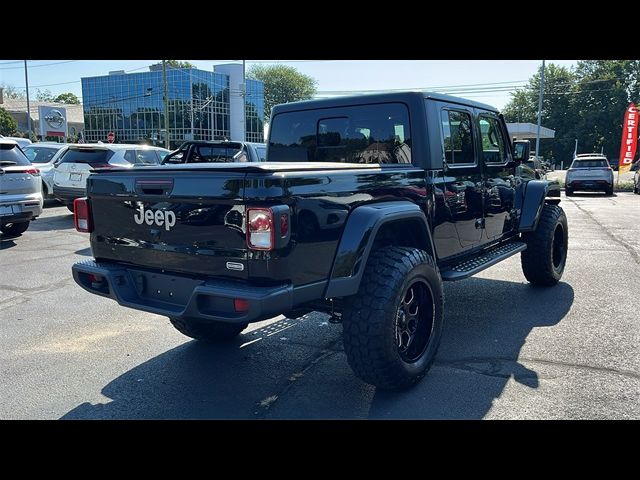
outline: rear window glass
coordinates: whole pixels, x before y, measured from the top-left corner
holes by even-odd
[[[57,153],[58,149],[50,147],[42,147],[28,146],[24,148],[24,152],[28,159],[33,163],[46,163],[50,161],[56,153]]]
[[[276,115],[272,121],[268,162],[306,161],[379,164],[411,163],[411,138],[408,109],[404,104],[398,103],[380,104],[334,108],[295,112],[286,112]]]
[[[158,163],[157,156],[153,150],[136,150],[136,164],[140,164],[153,165]]]
[[[69,149],[61,158],[61,163],[82,163],[94,166],[95,165],[107,163],[114,153],[113,151],[104,149]]]
[[[604,160],[575,160],[573,163],[571,168],[592,168],[605,167],[609,167],[608,161],[603,159]]]
[[[15,166],[15,165],[22,166],[27,166],[31,164],[30,162],[23,152],[16,145],[12,144],[4,144],[0,143],[0,167]]]
[[[215,146],[201,145],[195,147],[189,160],[190,163],[207,163],[230,162],[235,161],[235,157],[242,151],[242,146]]]
[[[221,145],[198,145],[194,146],[191,155],[186,155],[187,148],[182,148],[178,151],[164,158],[162,164],[178,164],[185,163],[185,156],[189,163],[221,163],[228,162],[247,161],[246,157],[243,161],[243,144],[235,143]]]

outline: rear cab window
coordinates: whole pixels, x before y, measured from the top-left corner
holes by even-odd
[[[408,107],[401,103],[387,103],[279,113],[272,120],[268,162],[290,162],[301,161],[379,164],[404,164],[411,163],[411,134]]]
[[[87,148],[79,149],[75,149],[69,148],[62,156],[59,163],[70,163],[87,164],[95,168],[96,166],[105,165],[108,163],[110,158],[114,155],[113,151],[105,149],[91,149]]]
[[[195,146],[190,159],[190,163],[210,163],[231,162],[244,161],[240,158],[244,152],[242,144],[232,144],[227,145],[197,145]]]
[[[19,149],[17,145],[9,143],[0,143],[0,167],[15,166],[26,166],[31,165],[31,163],[24,153]]]

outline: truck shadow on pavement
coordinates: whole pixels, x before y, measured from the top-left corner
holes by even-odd
[[[242,335],[228,345],[209,345],[188,341],[137,366],[113,380],[102,389],[102,394],[113,401],[103,404],[82,403],[61,418],[68,419],[168,418],[483,418],[511,378],[533,390],[538,387],[538,374],[518,363],[518,355],[533,328],[553,326],[562,320],[572,305],[574,296],[572,287],[562,282],[554,288],[534,288],[527,284],[479,278],[472,278],[465,281],[445,284],[446,305],[446,323],[441,345],[433,367],[425,378],[413,389],[398,393],[379,391],[357,379],[349,369],[341,344],[341,328],[327,323],[326,315],[312,314],[300,320],[283,319]]]

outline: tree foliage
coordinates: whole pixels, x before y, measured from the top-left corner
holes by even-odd
[[[46,89],[44,90],[36,89],[36,93],[35,96],[36,100],[44,102],[52,102],[54,101],[54,97],[50,90]]]
[[[265,123],[269,122],[270,115],[272,107],[278,104],[310,99],[316,92],[317,81],[311,77],[298,72],[295,68],[284,65],[262,65],[256,64],[251,66],[247,74],[248,78],[258,80],[264,82],[265,119]]]
[[[197,67],[193,64],[187,61],[171,60],[165,60],[166,66],[170,68],[195,68]]]
[[[630,101],[636,102],[640,101],[640,61],[589,60],[578,62],[577,66],[571,70],[552,64],[546,65],[543,107],[541,120],[542,125],[555,130],[555,139],[541,139],[540,154],[547,158],[554,157],[557,162],[564,160],[565,166],[572,158],[576,139],[578,139],[578,153],[600,152],[601,148],[609,159],[614,161],[618,159],[624,112]],[[540,82],[540,75],[536,72],[524,89],[514,93],[511,100],[504,108],[505,119],[509,122],[537,122],[538,98]]]
[[[69,104],[73,104],[75,105],[80,104],[80,101],[78,97],[74,94],[70,92],[65,92],[67,93],[62,93],[56,96],[53,100],[54,102],[59,103]]]
[[[26,98],[26,94],[23,90],[19,90],[15,87],[11,85],[2,84],[0,85],[3,89],[3,97],[10,99],[22,99]]]
[[[15,134],[17,129],[17,123],[13,118],[4,108],[0,107],[0,134],[3,135],[11,136]]]

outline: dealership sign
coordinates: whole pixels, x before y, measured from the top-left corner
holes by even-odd
[[[631,103],[626,110],[624,120],[619,162],[619,174],[629,171],[636,153],[638,134],[638,111],[635,105]]]
[[[57,136],[64,137],[68,136],[67,116],[65,108],[45,106],[40,106],[38,107],[40,122],[40,132],[42,136]]]

